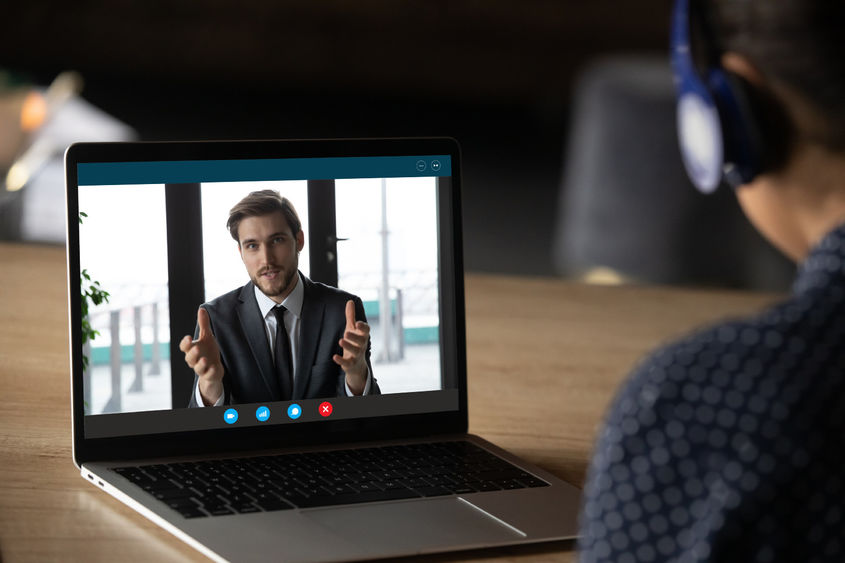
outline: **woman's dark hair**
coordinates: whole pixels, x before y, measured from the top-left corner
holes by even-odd
[[[804,136],[837,152],[845,150],[845,25],[845,3],[841,0],[713,0],[706,3],[720,52],[732,51],[745,56],[767,79],[782,82],[808,102],[823,119],[824,125],[820,130],[808,130],[799,123],[795,123]]]
[[[238,227],[243,218],[267,215],[276,212],[282,213],[294,236],[301,231],[301,223],[297,213],[291,202],[275,191],[267,189],[250,193],[239,202],[231,209],[227,223],[227,227],[233,239],[240,243],[238,236]]]

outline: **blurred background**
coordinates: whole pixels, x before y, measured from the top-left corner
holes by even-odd
[[[729,189],[723,188],[714,196],[699,196],[684,175],[674,136],[674,102],[667,53],[670,1],[574,0],[385,0],[298,2],[275,0],[81,0],[77,3],[15,0],[5,3],[0,25],[0,199],[0,239],[64,244],[62,151],[75,140],[149,140],[453,135],[463,149],[465,267],[468,271],[569,277],[605,283],[628,282],[784,290],[794,270],[747,225]]]

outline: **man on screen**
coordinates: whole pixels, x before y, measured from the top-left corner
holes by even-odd
[[[198,311],[195,339],[185,336],[180,343],[186,362],[195,372],[194,387],[189,406],[193,407],[374,394],[380,393],[370,365],[370,331],[360,298],[309,279],[298,271],[298,256],[304,245],[304,236],[299,218],[291,202],[271,189],[250,193],[230,210],[227,227],[238,244],[238,250],[250,279],[247,284],[202,305]]]

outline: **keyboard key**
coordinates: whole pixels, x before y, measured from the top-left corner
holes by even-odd
[[[432,487],[428,487],[416,488],[415,490],[423,496],[426,497],[443,496],[452,494],[452,491],[443,487],[436,486]]]
[[[502,490],[502,487],[492,482],[482,482],[477,484],[478,491],[484,492]]]
[[[184,498],[188,498],[193,496],[193,492],[189,490],[185,489],[181,489],[171,488],[172,489],[158,490],[153,492],[153,496],[160,500],[165,500]]]
[[[183,508],[191,508],[195,509],[198,508],[198,504],[189,498],[183,498],[179,499],[173,499],[165,501],[166,505],[175,510],[179,510]]]
[[[355,494],[356,490],[347,485],[329,485],[325,487],[334,495],[341,494]]]
[[[380,483],[379,485],[383,490],[390,491],[407,489],[408,488],[398,481],[388,480],[390,481],[385,481]]]
[[[382,490],[377,484],[370,482],[363,482],[361,483],[355,483],[350,486],[354,488],[361,492],[381,491]]]
[[[457,486],[453,488],[451,488],[451,492],[454,494],[467,494],[477,492],[474,488],[466,486]]]
[[[265,511],[274,511],[294,509],[294,506],[279,499],[273,500],[267,499],[269,500],[258,500],[255,504],[259,507]]]
[[[431,486],[431,483],[422,478],[411,478],[402,480],[402,483],[408,487],[415,489],[421,487],[426,487]]]
[[[506,490],[511,490],[523,488],[525,487],[522,484],[515,480],[500,480],[498,481],[494,481],[495,484]]]
[[[294,491],[290,491],[286,492],[281,492],[282,499],[296,506],[300,506],[307,501],[308,497]]]
[[[538,487],[545,487],[550,485],[544,481],[533,477],[527,478],[519,478],[518,481],[527,487],[535,488]]]
[[[195,507],[184,507],[176,509],[183,517],[188,518],[206,517],[208,515]]]
[[[326,506],[352,504],[368,502],[386,501],[413,498],[421,496],[414,491],[407,489],[402,490],[380,491],[375,492],[348,494],[346,495],[335,495],[330,497],[326,496],[320,497],[316,496],[305,499],[301,499],[294,503],[301,508],[308,508]]]

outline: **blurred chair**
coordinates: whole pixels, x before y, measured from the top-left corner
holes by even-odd
[[[745,218],[730,190],[723,187],[710,197],[698,193],[686,177],[676,140],[674,90],[667,55],[611,57],[594,62],[581,73],[576,85],[570,129],[564,161],[565,168],[553,249],[555,269],[562,275],[590,280],[616,280],[647,283],[700,285],[781,290],[788,289],[795,267],[762,239]]]

